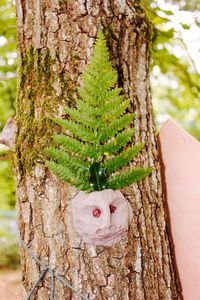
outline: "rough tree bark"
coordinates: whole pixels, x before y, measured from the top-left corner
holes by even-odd
[[[160,174],[151,101],[149,91],[149,49],[150,33],[148,21],[138,1],[112,0],[17,0],[18,44],[19,59],[17,109],[17,119],[18,132],[16,140],[15,171],[16,175],[18,219],[21,237],[31,248],[38,258],[51,266],[57,273],[66,277],[74,287],[92,299],[104,299],[117,300],[134,299],[138,300],[147,299],[181,299],[166,225]],[[82,242],[72,229],[69,207],[70,198],[74,196],[76,191],[60,181],[45,168],[42,150],[50,141],[54,126],[48,117],[62,115],[62,106],[73,105],[73,96],[76,92],[76,87],[80,82],[80,75],[91,55],[93,44],[99,28],[103,28],[111,53],[111,60],[119,75],[118,83],[123,89],[126,96],[132,100],[132,109],[135,113],[136,141],[145,141],[146,146],[142,153],[133,164],[156,167],[152,176],[122,191],[130,202],[134,211],[134,218],[131,224],[127,239],[113,247],[90,246]],[[21,248],[24,295],[28,292],[39,275],[40,269],[23,248]],[[56,299],[81,299],[75,293],[56,282]],[[32,299],[48,299],[50,280],[48,276],[42,285],[40,284]]]

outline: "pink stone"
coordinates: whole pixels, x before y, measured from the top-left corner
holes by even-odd
[[[176,260],[183,291],[184,300],[196,300],[200,299],[200,143],[173,122],[169,120],[165,124],[161,130],[159,135],[161,147],[162,157],[165,169],[165,176],[167,192],[167,198],[170,216],[172,233],[175,249]]]
[[[16,123],[14,118],[9,118],[7,122],[0,135],[0,144],[3,144],[7,146],[11,151],[14,146],[15,140],[15,139],[17,131]]]
[[[111,246],[119,242],[122,238],[128,231],[129,223],[133,216],[132,208],[128,201],[125,198],[120,191],[109,190],[97,191],[91,193],[79,192],[71,201],[72,218],[73,222],[73,226],[75,230],[86,243],[96,245]]]

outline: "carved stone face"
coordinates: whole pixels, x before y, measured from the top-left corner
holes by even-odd
[[[97,191],[87,194],[84,192],[80,192],[72,199],[71,204],[73,224],[75,231],[80,235],[84,242],[95,245],[99,245],[110,246],[120,241],[123,235],[127,232],[129,223],[133,216],[132,208],[129,203],[124,197],[120,191],[109,190]]]

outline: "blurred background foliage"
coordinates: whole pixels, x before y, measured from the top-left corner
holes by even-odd
[[[152,59],[151,64],[151,81],[152,97],[158,128],[170,117],[177,121],[185,129],[198,139],[200,140],[200,49],[200,0],[194,0],[191,1],[183,0],[178,1],[174,0],[169,1],[159,0],[151,1],[145,0],[141,1],[152,24],[152,40],[151,55]]]
[[[2,130],[8,118],[15,114],[16,77],[16,70],[17,64],[16,60],[17,56],[16,47],[16,21],[15,4],[13,0],[0,0],[0,131]],[[16,268],[19,264],[19,259],[17,239],[17,231],[15,207],[15,187],[12,172],[12,161],[3,159],[0,154],[0,268]],[[2,154],[5,150],[4,147],[0,147],[0,151]]]
[[[195,0],[191,1],[187,0],[171,0],[166,1],[162,0],[156,0],[152,1],[144,0],[140,0],[143,6],[151,23],[152,31],[151,56],[151,81],[152,97],[157,125],[159,130],[162,123],[170,116],[175,120],[183,127],[198,139],[200,139],[200,75],[199,77],[200,63],[199,55],[200,47],[200,4],[199,0]],[[15,114],[16,74],[17,61],[16,42],[16,28],[15,5],[14,0],[0,0],[0,132],[4,126],[7,119]],[[0,157],[0,262],[0,267],[16,267],[19,262],[16,234],[17,230],[15,219],[15,194],[14,182],[11,170],[12,161],[4,160]]]

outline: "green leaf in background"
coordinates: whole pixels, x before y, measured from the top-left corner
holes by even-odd
[[[151,1],[143,0],[141,1],[152,24],[152,30],[153,34],[152,38],[151,57],[151,83],[153,104],[158,127],[170,116],[189,132],[200,140],[200,76],[197,67],[197,60],[200,61],[200,54],[198,59],[193,57],[189,49],[189,44],[185,42],[184,37],[185,32],[191,36],[191,43],[197,42],[199,46],[199,55],[200,53],[200,31],[199,27],[200,21],[200,16],[199,12],[200,6],[200,2],[196,0],[190,1],[189,0],[183,1],[174,0],[162,2],[157,0]],[[199,31],[199,43],[196,36]]]
[[[180,23],[185,30],[189,30],[190,28],[190,26],[186,24],[182,23]]]
[[[16,48],[16,27],[15,6],[13,0],[0,0],[0,131],[2,130],[8,118],[14,115],[15,113],[16,81],[16,66],[17,68],[16,59],[17,55]],[[16,216],[13,212],[15,205],[15,187],[13,178],[11,161],[5,160],[0,160],[0,268],[15,268],[19,266],[19,256],[18,245],[16,235],[17,228],[16,221]],[[8,152],[0,148],[0,158],[3,159]]]
[[[15,114],[15,110],[14,105],[15,105],[16,89],[16,55],[17,57],[16,48],[16,27],[15,6],[13,0],[1,0],[0,3],[0,132],[5,124],[8,118]],[[15,194],[14,181],[12,173],[11,162],[5,161],[0,160],[0,209],[5,209],[7,210],[13,208],[15,204]],[[0,149],[1,155],[2,156],[5,148]]]
[[[0,209],[6,210],[13,209],[15,206],[15,186],[13,177],[12,173],[11,162],[10,162],[6,160],[4,161],[0,161]]]

